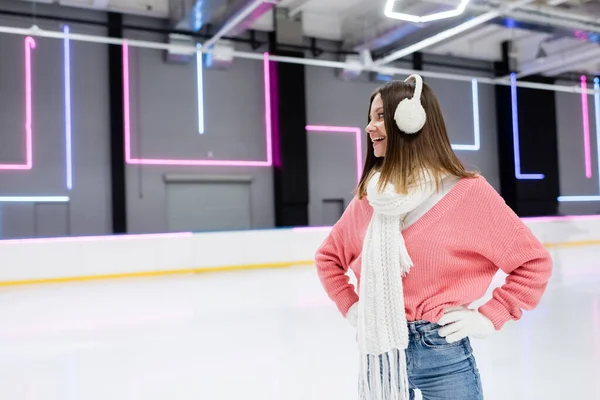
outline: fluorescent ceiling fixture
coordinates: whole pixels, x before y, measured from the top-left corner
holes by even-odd
[[[68,36],[70,31],[68,26],[64,26],[63,31],[67,35],[64,39],[63,54],[64,52],[64,82],[65,104],[65,122],[66,164],[66,186],[68,190],[72,190],[72,129],[71,106],[71,78],[70,55],[70,40]]]
[[[471,83],[472,89],[473,116],[474,136],[474,144],[470,145],[458,144],[453,144],[451,148],[455,150],[472,151],[476,151],[480,150],[480,127],[479,108],[478,87],[478,83],[477,79],[472,79]]]
[[[0,202],[23,203],[38,203],[61,202],[69,202],[69,196],[0,196]]]
[[[31,37],[26,37],[24,42],[25,46],[25,127],[24,125],[26,141],[26,160],[25,164],[0,164],[0,170],[31,170],[33,166],[32,132],[32,93],[31,70],[31,50],[35,48],[36,46],[35,40]]]
[[[595,126],[596,134],[597,156],[598,178],[599,192],[600,190],[600,80],[597,76],[594,80],[594,104]],[[599,195],[583,196],[562,196],[558,197],[558,202],[595,202],[600,201],[600,193]]]
[[[458,35],[477,26],[481,25],[500,16],[502,14],[498,11],[489,11],[449,29],[443,31],[430,37],[396,51],[387,56],[377,60],[373,64],[373,66],[381,66],[387,64],[418,51]],[[530,0],[514,1],[503,9],[503,12],[508,12],[522,4],[529,2]]]
[[[511,102],[512,120],[513,142],[513,150],[515,173],[515,177],[520,180],[540,180],[544,179],[544,174],[523,174],[521,171],[520,148],[518,114],[517,92],[516,79],[516,74],[512,72],[510,76],[511,82]]]
[[[385,15],[389,18],[391,18],[410,22],[419,23],[428,22],[448,18],[455,17],[461,15],[465,10],[470,0],[462,0],[456,9],[426,15],[422,16],[418,16],[413,14],[402,13],[393,11],[396,0],[388,0],[386,6],[385,11]]]
[[[309,125],[305,127],[307,131],[329,132],[348,133],[352,133],[355,135],[356,157],[356,165],[357,181],[360,181],[362,174],[362,150],[361,129],[357,127],[330,126],[317,126]]]
[[[204,118],[204,106],[203,83],[203,72],[202,51],[201,46],[199,43],[197,46],[198,49],[196,53],[196,64],[197,86],[197,92],[198,114],[198,130],[199,134],[204,134],[205,127]]]
[[[267,161],[233,160],[200,160],[178,159],[159,159],[137,158],[132,157],[131,152],[131,138],[130,95],[129,58],[128,46],[126,42],[122,45],[123,59],[123,80],[124,112],[125,157],[128,164],[143,165],[184,166],[213,166],[244,167],[272,167],[271,111],[270,94],[269,54],[264,52],[264,75],[265,97],[266,149]]]
[[[582,113],[583,126],[584,146],[584,151],[585,173],[587,178],[589,179],[592,177],[591,154],[590,136],[589,119],[588,102],[587,87],[586,76],[582,74],[581,79],[581,87],[582,91],[581,95]]]

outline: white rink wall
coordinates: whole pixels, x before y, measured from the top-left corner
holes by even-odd
[[[153,235],[136,235],[10,240],[0,241],[0,285],[5,285],[126,276],[158,275],[176,273],[218,271],[224,270],[281,267],[312,263],[316,250],[331,228],[323,227],[230,232],[157,234]],[[524,219],[526,223],[543,243],[549,247],[560,246],[600,245],[600,216],[585,216]]]

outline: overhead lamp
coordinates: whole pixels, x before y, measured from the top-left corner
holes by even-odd
[[[397,12],[393,11],[396,0],[388,0],[385,9],[385,15],[389,18],[391,18],[416,23],[421,23],[455,17],[461,15],[465,10],[470,0],[461,0],[457,8],[450,10],[420,16],[412,14]]]

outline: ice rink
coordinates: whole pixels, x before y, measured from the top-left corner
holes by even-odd
[[[0,399],[7,400],[218,400],[343,400],[356,398],[356,355],[353,329],[339,314],[320,286],[313,266],[281,269],[99,281],[79,283],[0,288]],[[600,399],[600,247],[587,247],[552,249],[555,265],[552,279],[540,306],[517,323],[510,322],[490,339],[472,341],[483,382],[485,398],[491,400],[527,400]],[[499,274],[491,287],[501,284],[504,277]]]

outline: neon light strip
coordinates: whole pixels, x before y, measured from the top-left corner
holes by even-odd
[[[576,221],[587,221],[598,220],[600,219],[600,215],[572,215],[568,216],[542,217],[522,217],[520,218],[523,222],[528,223],[549,223],[564,222],[566,223]],[[330,231],[332,228],[332,226],[310,226],[308,227],[296,227],[292,228],[292,231],[302,232],[319,231]]]
[[[199,43],[197,46],[198,50],[196,53],[196,64],[197,86],[197,92],[198,114],[198,130],[199,134],[204,134],[205,129],[204,118],[204,104],[203,81],[203,72],[202,51],[201,46]]]
[[[316,226],[312,227],[298,227],[292,228],[292,231],[297,232],[328,232],[332,230],[332,226]]]
[[[591,158],[590,137],[589,118],[588,103],[586,75],[581,75],[581,87],[582,91],[581,96],[582,112],[583,124],[584,146],[585,170],[586,176],[589,180],[592,176]]]
[[[357,178],[359,182],[362,175],[362,150],[361,129],[357,127],[351,127],[329,126],[315,126],[310,125],[306,126],[306,131],[334,132],[345,133],[355,133],[356,149],[356,166]]]
[[[598,173],[597,175],[599,187],[600,192],[600,78],[596,77],[594,79],[594,109],[595,121],[596,137],[597,155],[596,153],[597,159]]]
[[[71,78],[70,55],[70,40],[68,36],[70,31],[68,25],[63,28],[65,34],[67,35],[64,39],[64,81],[65,103],[65,131],[66,153],[66,186],[68,190],[72,190],[72,129],[71,106]]]
[[[33,166],[32,132],[32,94],[31,71],[31,50],[36,48],[35,40],[31,37],[27,36],[24,41],[25,45],[25,108],[26,114],[25,118],[26,148],[26,164],[0,164],[0,170],[31,170]]]
[[[590,195],[588,196],[559,196],[558,199],[559,202],[593,202],[600,201],[600,195]]]
[[[594,221],[600,220],[600,215],[569,215],[567,216],[563,216],[541,217],[521,217],[520,219],[525,222],[539,223],[554,222],[563,222],[586,221],[591,221],[596,220]]]
[[[592,308],[592,320],[594,341],[595,355],[596,359],[600,360],[600,298],[597,294],[593,299]]]
[[[512,119],[513,141],[514,160],[515,170],[515,177],[520,180],[539,180],[544,179],[544,174],[522,174],[521,172],[520,151],[518,117],[517,89],[516,82],[516,74],[512,72],[510,76],[511,82],[511,99]]]
[[[455,17],[461,15],[464,11],[470,0],[462,0],[456,9],[440,12],[422,16],[418,16],[413,14],[409,14],[397,12],[393,12],[394,4],[396,0],[388,0],[385,9],[385,15],[390,18],[416,23],[421,23],[433,21],[448,18]]]
[[[69,202],[69,196],[0,196],[0,202],[24,203],[28,203],[33,202],[33,203],[42,202]]]
[[[267,153],[267,166],[272,166],[273,162],[272,133],[272,116],[271,93],[272,90],[271,83],[270,66],[269,53],[265,51],[263,61],[264,84],[265,110],[265,125]]]
[[[600,189],[600,78],[596,77],[594,80],[594,109],[595,121],[596,137],[598,169],[599,191]],[[600,201],[600,195],[595,196],[562,196],[558,197],[558,202],[593,202]]]
[[[474,138],[474,145],[464,145],[458,144],[456,145],[452,144],[452,149],[456,150],[471,151],[476,151],[480,150],[480,127],[479,108],[478,87],[478,83],[477,79],[472,79],[472,92],[473,114]]]
[[[94,236],[64,237],[42,238],[14,239],[0,240],[0,245],[15,244],[49,243],[56,242],[87,242],[110,241],[135,240],[144,239],[177,238],[190,237],[194,235],[192,232],[177,232],[175,233],[143,234],[124,234],[116,235]]]
[[[270,100],[270,86],[268,69],[269,65],[268,53],[264,53],[265,95],[265,103],[266,143],[267,161],[225,160],[197,160],[175,159],[147,159],[133,158],[131,155],[131,135],[130,112],[130,92],[129,65],[129,55],[128,44],[124,43],[122,47],[123,61],[124,122],[125,150],[126,163],[138,165],[188,166],[223,166],[232,167],[236,166],[245,167],[268,167],[272,166],[272,149],[271,136],[270,115],[271,111]]]

